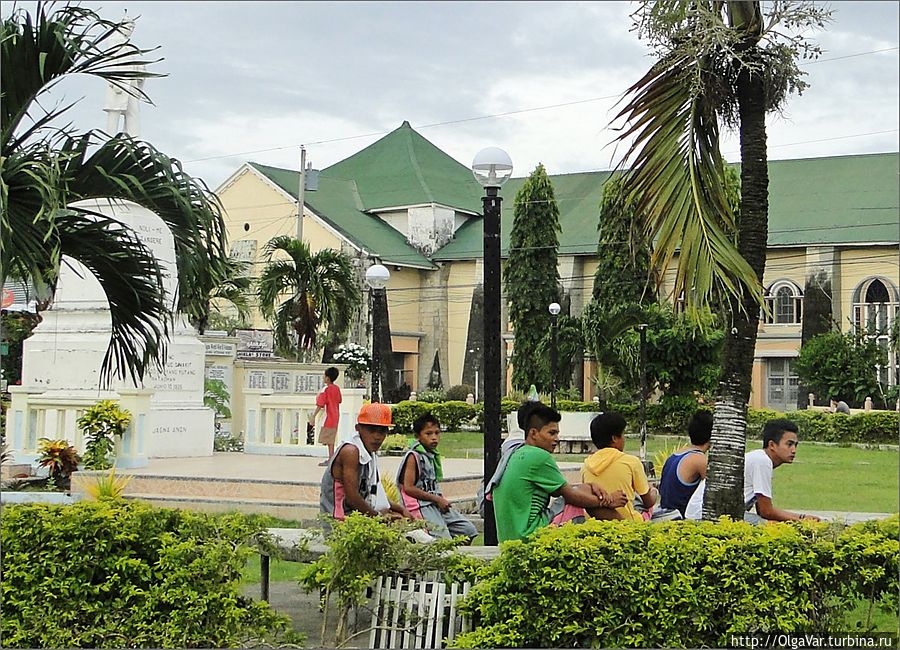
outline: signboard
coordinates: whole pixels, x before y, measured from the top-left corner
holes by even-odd
[[[239,340],[237,347],[236,354],[237,358],[242,359],[272,358],[274,346],[273,341],[273,334],[271,330],[263,330],[248,329],[244,330],[235,330],[235,335]]]
[[[14,303],[15,299],[14,293],[9,289],[4,288],[2,291],[2,302],[0,302],[0,308],[5,309],[9,307]]]

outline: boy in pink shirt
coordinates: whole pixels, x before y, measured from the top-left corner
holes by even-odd
[[[342,395],[339,387],[334,383],[340,374],[336,367],[329,367],[324,374],[325,387],[316,397],[316,409],[310,418],[313,422],[320,411],[325,409],[325,418],[319,432],[318,443],[328,445],[328,458],[318,465],[326,466],[334,452],[337,430],[339,422],[339,406],[342,400]]]

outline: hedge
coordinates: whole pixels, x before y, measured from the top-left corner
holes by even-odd
[[[4,505],[0,533],[2,544],[2,636],[5,647],[77,647],[96,648],[148,647],[166,648],[233,647],[263,643],[295,643],[303,639],[290,629],[290,620],[271,609],[268,604],[241,596],[238,587],[242,569],[253,550],[249,544],[262,532],[262,527],[243,515],[214,515],[154,507],[137,502],[104,501],[62,506],[40,504]]]
[[[775,418],[786,418],[798,424],[798,436],[801,441],[883,444],[897,444],[900,427],[900,415],[895,411],[883,411],[867,412],[850,415],[813,410],[800,410],[783,413],[767,409],[750,409],[748,415],[747,439],[761,440],[763,425],[769,420]]]
[[[850,443],[897,444],[900,425],[897,412],[881,411],[851,415],[836,414],[815,410],[801,410],[782,413],[773,410],[749,408],[747,435],[749,440],[760,440],[762,428],[766,421],[775,418],[786,418],[798,423],[800,439],[808,441]],[[392,407],[397,433],[411,434],[413,421],[423,413],[432,412],[438,417],[445,432],[455,430],[474,419],[479,427],[483,429],[483,402],[472,405],[457,401],[431,403],[404,401]],[[647,426],[650,433],[687,436],[687,426],[696,409],[712,410],[710,405],[700,405],[691,397],[667,398],[659,403],[646,405]],[[638,404],[610,404],[609,409],[619,412],[626,418],[631,433],[639,432],[640,416]],[[564,412],[592,412],[598,410],[597,403],[559,400],[558,409]],[[504,398],[501,402],[501,430],[507,431],[506,415],[518,409],[520,402]]]
[[[527,540],[506,543],[499,558],[479,572],[479,579],[461,608],[474,617],[474,629],[456,638],[457,647],[523,648],[528,647],[734,647],[731,633],[839,633],[843,612],[860,599],[871,599],[887,609],[895,605],[898,586],[898,516],[889,519],[845,528],[814,522],[752,526],[743,522],[676,522],[650,526],[637,522],[604,522],[592,520],[585,524],[543,529]]]

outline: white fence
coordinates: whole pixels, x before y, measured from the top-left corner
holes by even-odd
[[[15,463],[32,463],[38,456],[38,441],[42,438],[67,440],[82,455],[85,442],[77,421],[84,411],[101,399],[112,399],[119,402],[120,407],[131,412],[132,421],[124,436],[116,442],[116,462],[119,467],[134,467],[145,465],[147,461],[145,440],[147,415],[150,408],[150,390],[122,390],[89,397],[57,395],[13,385],[10,389],[12,398],[7,417],[6,440],[11,446]]]
[[[252,454],[327,456],[327,448],[314,440],[310,442],[307,436],[308,419],[316,410],[316,393],[276,393],[267,389],[245,389],[243,394],[245,437],[244,452]],[[362,390],[344,389],[340,412],[338,440],[349,439],[353,432],[357,414],[362,404]],[[314,428],[316,435],[324,415],[322,411]]]
[[[470,629],[470,620],[461,615],[458,608],[459,601],[467,595],[471,587],[470,583],[453,583],[448,586],[443,580],[441,574],[431,572],[422,577],[378,576],[374,588],[373,615],[369,643],[370,648],[443,648],[445,640],[451,646],[456,635]]]

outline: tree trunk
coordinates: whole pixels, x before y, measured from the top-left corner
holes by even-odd
[[[714,520],[724,514],[740,520],[744,512],[743,490],[744,458],[746,442],[746,419],[758,326],[759,307],[750,292],[744,291],[742,298],[731,302],[732,327],[726,332],[718,399],[715,406],[709,469],[703,511],[703,519]],[[741,200],[738,227],[738,250],[750,265],[761,283],[766,262],[768,206],[768,180],[765,114],[765,88],[763,79],[758,75],[752,75],[744,68],[737,78],[740,122],[741,174]]]

